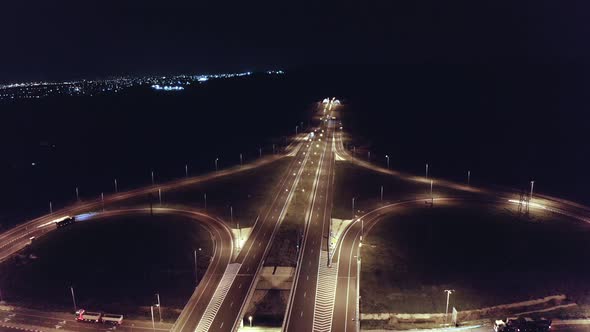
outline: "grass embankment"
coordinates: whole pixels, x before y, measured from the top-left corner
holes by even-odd
[[[129,216],[100,220],[84,221],[55,231],[37,240],[21,254],[0,265],[0,283],[5,300],[11,303],[32,308],[69,311],[73,309],[70,286],[74,287],[78,308],[118,313],[128,316],[146,316],[149,306],[156,303],[155,293],[159,293],[164,312],[164,318],[175,318],[178,312],[170,309],[181,309],[194,291],[195,283],[193,249],[201,247],[202,251],[198,261],[199,277],[205,273],[212,250],[210,234],[196,222],[185,218],[162,216]]]
[[[466,206],[402,209],[376,225],[366,238],[362,253],[363,260],[361,282],[362,312],[444,312],[446,301],[444,289],[457,290],[451,296],[451,305],[463,310],[485,307],[563,293],[578,303],[587,303],[590,299],[590,268],[586,263],[590,257],[590,226],[552,214],[547,214],[530,219],[518,218],[513,207],[509,209],[472,203]]]

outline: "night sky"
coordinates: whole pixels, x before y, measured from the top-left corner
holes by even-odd
[[[585,1],[398,1],[391,0],[343,1],[320,4],[316,1],[187,1],[182,3],[166,1],[5,1],[0,12],[0,26],[2,33],[2,51],[0,55],[0,83],[36,79],[48,80],[104,77],[123,74],[139,74],[194,73],[275,68],[289,68],[314,64],[387,64],[430,63],[584,63],[590,55],[590,4]]]

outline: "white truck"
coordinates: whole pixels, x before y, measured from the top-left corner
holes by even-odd
[[[121,325],[123,320],[123,315],[117,314],[104,314],[100,312],[90,312],[83,309],[79,309],[76,313],[76,320],[79,321],[88,322],[109,324],[116,325]]]

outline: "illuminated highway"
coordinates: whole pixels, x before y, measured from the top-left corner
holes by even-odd
[[[335,157],[332,144],[334,129],[334,122],[330,120],[322,128],[319,139],[312,144],[314,154],[309,172],[314,178],[313,187],[305,191],[309,192],[309,204],[306,212],[304,238],[297,265],[292,292],[290,296],[286,315],[283,326],[284,331],[315,331],[327,329],[329,332],[329,326],[325,326],[325,322],[329,323],[331,299],[330,294],[324,299],[322,292],[324,271],[329,273],[328,260],[328,245],[332,208],[332,203],[334,168]]]

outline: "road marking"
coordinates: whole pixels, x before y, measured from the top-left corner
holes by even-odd
[[[229,291],[242,265],[238,263],[233,263],[228,265],[221,279],[198,324],[195,330],[196,332],[207,331],[209,330],[219,309],[223,303],[227,294]]]

